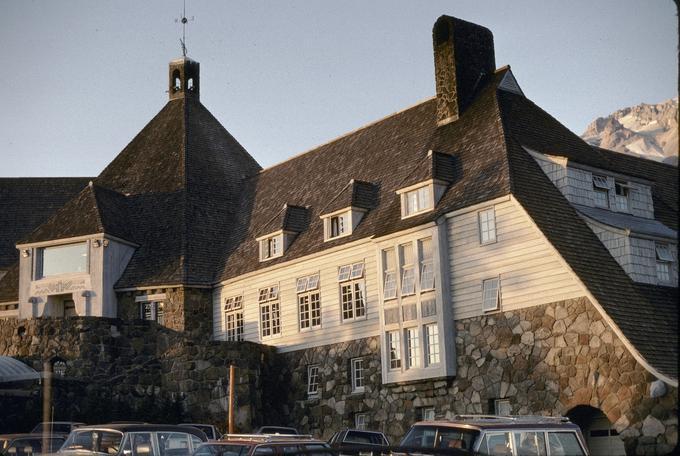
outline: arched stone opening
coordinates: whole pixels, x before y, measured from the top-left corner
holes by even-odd
[[[570,410],[566,415],[569,419],[580,427],[590,451],[591,456],[626,456],[624,442],[612,424],[602,410],[586,405],[578,405]]]

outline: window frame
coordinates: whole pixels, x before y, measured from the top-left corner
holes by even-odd
[[[441,346],[439,338],[439,327],[437,321],[432,323],[423,324],[424,365],[424,367],[438,366],[441,362]],[[435,328],[434,334],[431,334],[430,329]],[[431,359],[436,357],[436,361],[432,361]],[[430,350],[434,347],[434,351]]]
[[[416,294],[416,284],[417,280],[416,273],[416,255],[414,249],[413,242],[411,241],[405,243],[399,244],[400,276],[400,284],[399,288],[400,296],[410,296]],[[406,256],[406,251],[410,251],[410,262],[407,263]],[[407,289],[404,284],[409,285]]]
[[[427,292],[435,290],[436,282],[434,264],[434,245],[432,237],[417,239],[417,246],[419,265],[420,267],[418,281],[421,293]],[[430,243],[430,252],[431,256],[428,258],[425,257],[425,250],[424,246],[426,241]],[[425,284],[425,278],[425,277],[431,276],[431,287],[429,282]],[[429,266],[430,271],[428,275],[425,268]]]
[[[389,359],[389,363],[388,370],[396,371],[401,370],[403,365],[402,361],[401,344],[401,336],[399,328],[394,330],[386,331],[386,340],[387,354]]]
[[[498,276],[489,278],[482,280],[482,297],[481,302],[482,312],[487,313],[489,312],[500,311],[501,307],[501,280],[500,275]],[[495,306],[492,308],[486,308],[487,283],[491,283],[495,281],[496,283],[496,293]]]
[[[72,242],[68,243],[42,246],[37,248],[36,251],[35,271],[34,276],[37,279],[49,278],[73,275],[86,274],[90,274],[90,258],[91,254],[89,241],[83,241],[79,242]],[[45,275],[45,257],[44,259],[45,251],[54,250],[61,248],[75,247],[76,246],[80,246],[85,248],[84,259],[84,271],[70,271],[55,273],[49,275]]]
[[[630,213],[631,211],[630,202],[630,197],[632,190],[630,183],[616,180],[615,183],[615,207],[617,212]],[[620,201],[625,201],[625,208],[621,203],[620,205]],[[623,194],[619,194],[619,190],[620,188]]]
[[[355,413],[354,419],[355,425],[355,429],[364,431],[367,430],[368,417],[368,413],[359,412],[361,413]]]
[[[383,270],[383,300],[387,300],[396,299],[398,294],[397,286],[397,261],[395,249],[393,246],[382,250]],[[389,260],[391,254],[392,268],[389,267]],[[387,293],[389,289],[390,294]]]
[[[350,360],[351,371],[351,375],[350,379],[351,383],[351,393],[361,393],[365,392],[365,378],[364,373],[365,369],[364,364],[364,357],[357,357]]]
[[[404,327],[405,356],[405,365],[404,367],[406,370],[423,368],[421,360],[422,356],[421,351],[421,345],[420,341],[421,337],[419,326]],[[412,334],[415,337],[411,337]]]
[[[244,323],[243,300],[243,293],[225,298],[225,304],[223,309],[224,321],[224,332],[226,341],[234,342],[243,341],[244,339]]]
[[[319,364],[312,364],[307,366],[307,394],[308,398],[315,398],[320,396],[319,389],[321,383],[320,380],[320,368]],[[316,372],[313,376],[312,373],[315,370]],[[314,384],[313,379],[317,379]],[[313,385],[316,388],[312,388]]]
[[[355,217],[359,217],[359,221],[361,216],[356,214],[357,211],[361,212],[360,209],[350,206],[330,213],[321,215],[320,217],[323,221],[324,227],[324,242],[330,241],[349,236],[353,233],[353,229],[355,224]]]
[[[593,203],[595,207],[610,208],[609,196],[610,188],[609,183],[607,177],[602,175],[592,174],[592,180],[591,178],[593,193],[594,191]],[[597,195],[604,195],[604,205],[598,203],[599,200]]]
[[[284,240],[283,231],[279,231],[257,239],[259,247],[259,256],[260,262],[271,260],[277,258],[282,257],[284,253]],[[276,247],[275,252],[270,251],[273,243]]]
[[[164,300],[147,300],[145,301],[138,301],[140,308],[140,319],[146,321],[153,321],[160,325],[164,325]],[[149,314],[150,318],[146,318],[146,309],[145,309],[147,305],[150,305]],[[159,317],[159,307],[160,309],[160,320]]]
[[[339,309],[341,322],[343,323],[367,319],[367,302],[365,282],[364,278],[365,272],[365,262],[362,261],[344,265],[338,267],[338,283],[339,301],[340,305]],[[349,287],[350,293],[345,292],[345,287]],[[350,295],[350,300],[346,302],[345,297]],[[361,310],[361,315],[358,315],[357,309]],[[348,302],[352,308],[345,306]],[[351,316],[346,316],[347,313],[351,313]]]
[[[673,265],[675,261],[672,253],[670,244],[655,242],[655,272],[658,283],[663,284],[671,284],[673,281]]]
[[[485,245],[497,243],[497,225],[495,211],[495,206],[481,210],[477,212],[479,239],[480,245]],[[483,219],[486,215],[487,219]],[[487,237],[485,240],[485,232]],[[490,212],[490,218],[488,216]],[[484,228],[486,223],[486,229]]]
[[[280,289],[278,283],[267,287],[260,288],[258,291],[259,329],[259,335],[261,340],[265,340],[281,336],[282,330],[281,317]],[[265,323],[266,322],[269,333],[265,335]],[[264,314],[265,309],[267,311],[268,317],[265,321]]]
[[[404,219],[422,214],[434,210],[435,204],[434,182],[430,182],[420,183],[412,186],[397,190],[397,194],[400,196],[401,210],[401,218]],[[415,202],[415,208],[412,208],[410,204],[411,201]],[[416,197],[411,200],[412,196]]]

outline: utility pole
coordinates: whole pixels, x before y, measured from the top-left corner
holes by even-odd
[[[51,429],[47,427],[49,422],[51,422],[52,398],[52,362],[48,360],[43,362],[43,420],[43,428],[41,429],[42,435],[42,453],[48,453]]]
[[[235,426],[234,425],[234,394],[235,372],[235,366],[230,364],[229,369],[229,392],[228,415],[228,433],[233,435]]]

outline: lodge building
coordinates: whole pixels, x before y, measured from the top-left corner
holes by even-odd
[[[509,66],[496,68],[492,33],[487,28],[443,15],[433,28],[436,96],[264,170],[201,103],[199,63],[186,57],[169,62],[169,102],[96,178],[0,178],[0,317],[12,322],[101,316],[122,325],[143,319],[206,344],[251,342],[273,347],[287,385],[279,417],[307,432],[325,435],[342,426],[378,428],[397,438],[413,421],[464,413],[561,414],[583,424],[590,447],[663,454],[677,445],[678,311],[678,168],[588,145],[525,96]],[[8,342],[0,354],[17,352]]]

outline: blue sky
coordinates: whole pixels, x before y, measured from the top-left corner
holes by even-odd
[[[552,0],[346,1],[237,1],[188,0],[187,15],[196,17],[187,29],[189,56],[201,62],[201,101],[263,166],[269,166],[434,95],[431,28],[438,15],[447,14],[484,25],[494,32],[497,67],[509,64],[526,95],[576,133],[581,133],[590,121],[623,107],[640,103],[657,103],[677,95],[677,20],[675,4],[670,0],[586,0],[556,1]],[[181,0],[80,0],[52,1],[0,0],[0,55],[4,69],[0,76],[3,97],[0,106],[0,176],[96,176],[167,102],[167,63],[179,55]]]

